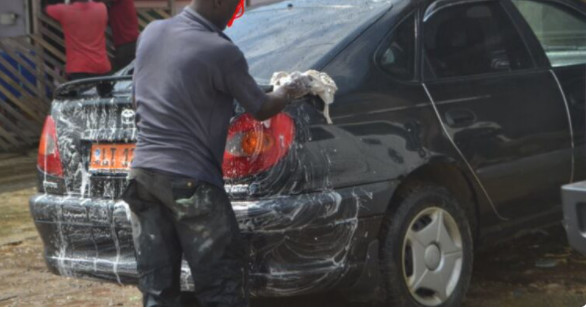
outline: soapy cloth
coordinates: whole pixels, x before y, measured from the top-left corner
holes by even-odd
[[[314,70],[309,70],[304,73],[298,72],[289,73],[287,72],[278,72],[274,73],[269,83],[276,89],[296,83],[300,83],[302,87],[306,89],[305,93],[307,93],[318,96],[325,102],[323,114],[328,124],[333,124],[329,114],[329,105],[333,104],[336,91],[338,90],[336,83],[328,74]]]

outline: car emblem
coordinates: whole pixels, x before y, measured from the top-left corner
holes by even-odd
[[[135,118],[135,111],[131,109],[126,109],[122,111],[121,116],[121,123],[125,125],[129,125],[134,124]]]

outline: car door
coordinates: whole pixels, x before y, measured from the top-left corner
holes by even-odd
[[[534,39],[543,50],[559,85],[560,90],[563,94],[571,117],[574,148],[574,165],[572,181],[586,180],[586,155],[585,138],[586,130],[585,126],[586,104],[586,5],[579,6],[575,2],[557,1],[513,0],[512,2],[519,11]]]
[[[541,64],[527,46],[502,2],[486,0],[482,1],[437,1],[427,8],[423,22],[424,58],[423,71],[425,86],[447,134],[465,158],[501,217],[512,219],[551,210],[553,205],[559,204],[559,186],[570,181],[572,166],[572,152],[568,114],[554,76],[547,67]]]

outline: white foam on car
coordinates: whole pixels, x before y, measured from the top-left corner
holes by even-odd
[[[334,104],[335,93],[337,92],[338,88],[334,80],[326,73],[314,70],[310,70],[303,73],[297,72],[290,73],[284,72],[278,72],[274,73],[269,83],[277,89],[301,82],[301,86],[305,88],[307,93],[318,96],[325,102],[323,113],[328,124],[333,124],[329,112],[329,105]]]

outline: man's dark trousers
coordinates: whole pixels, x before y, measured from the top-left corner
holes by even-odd
[[[122,197],[128,203],[132,213],[132,225],[139,278],[139,288],[143,294],[144,306],[181,306],[180,278],[182,254],[188,263],[194,280],[196,298],[200,306],[248,306],[248,298],[246,268],[246,245],[240,234],[233,210],[227,195],[223,188],[184,177],[146,169],[132,169],[129,179],[129,183]]]

